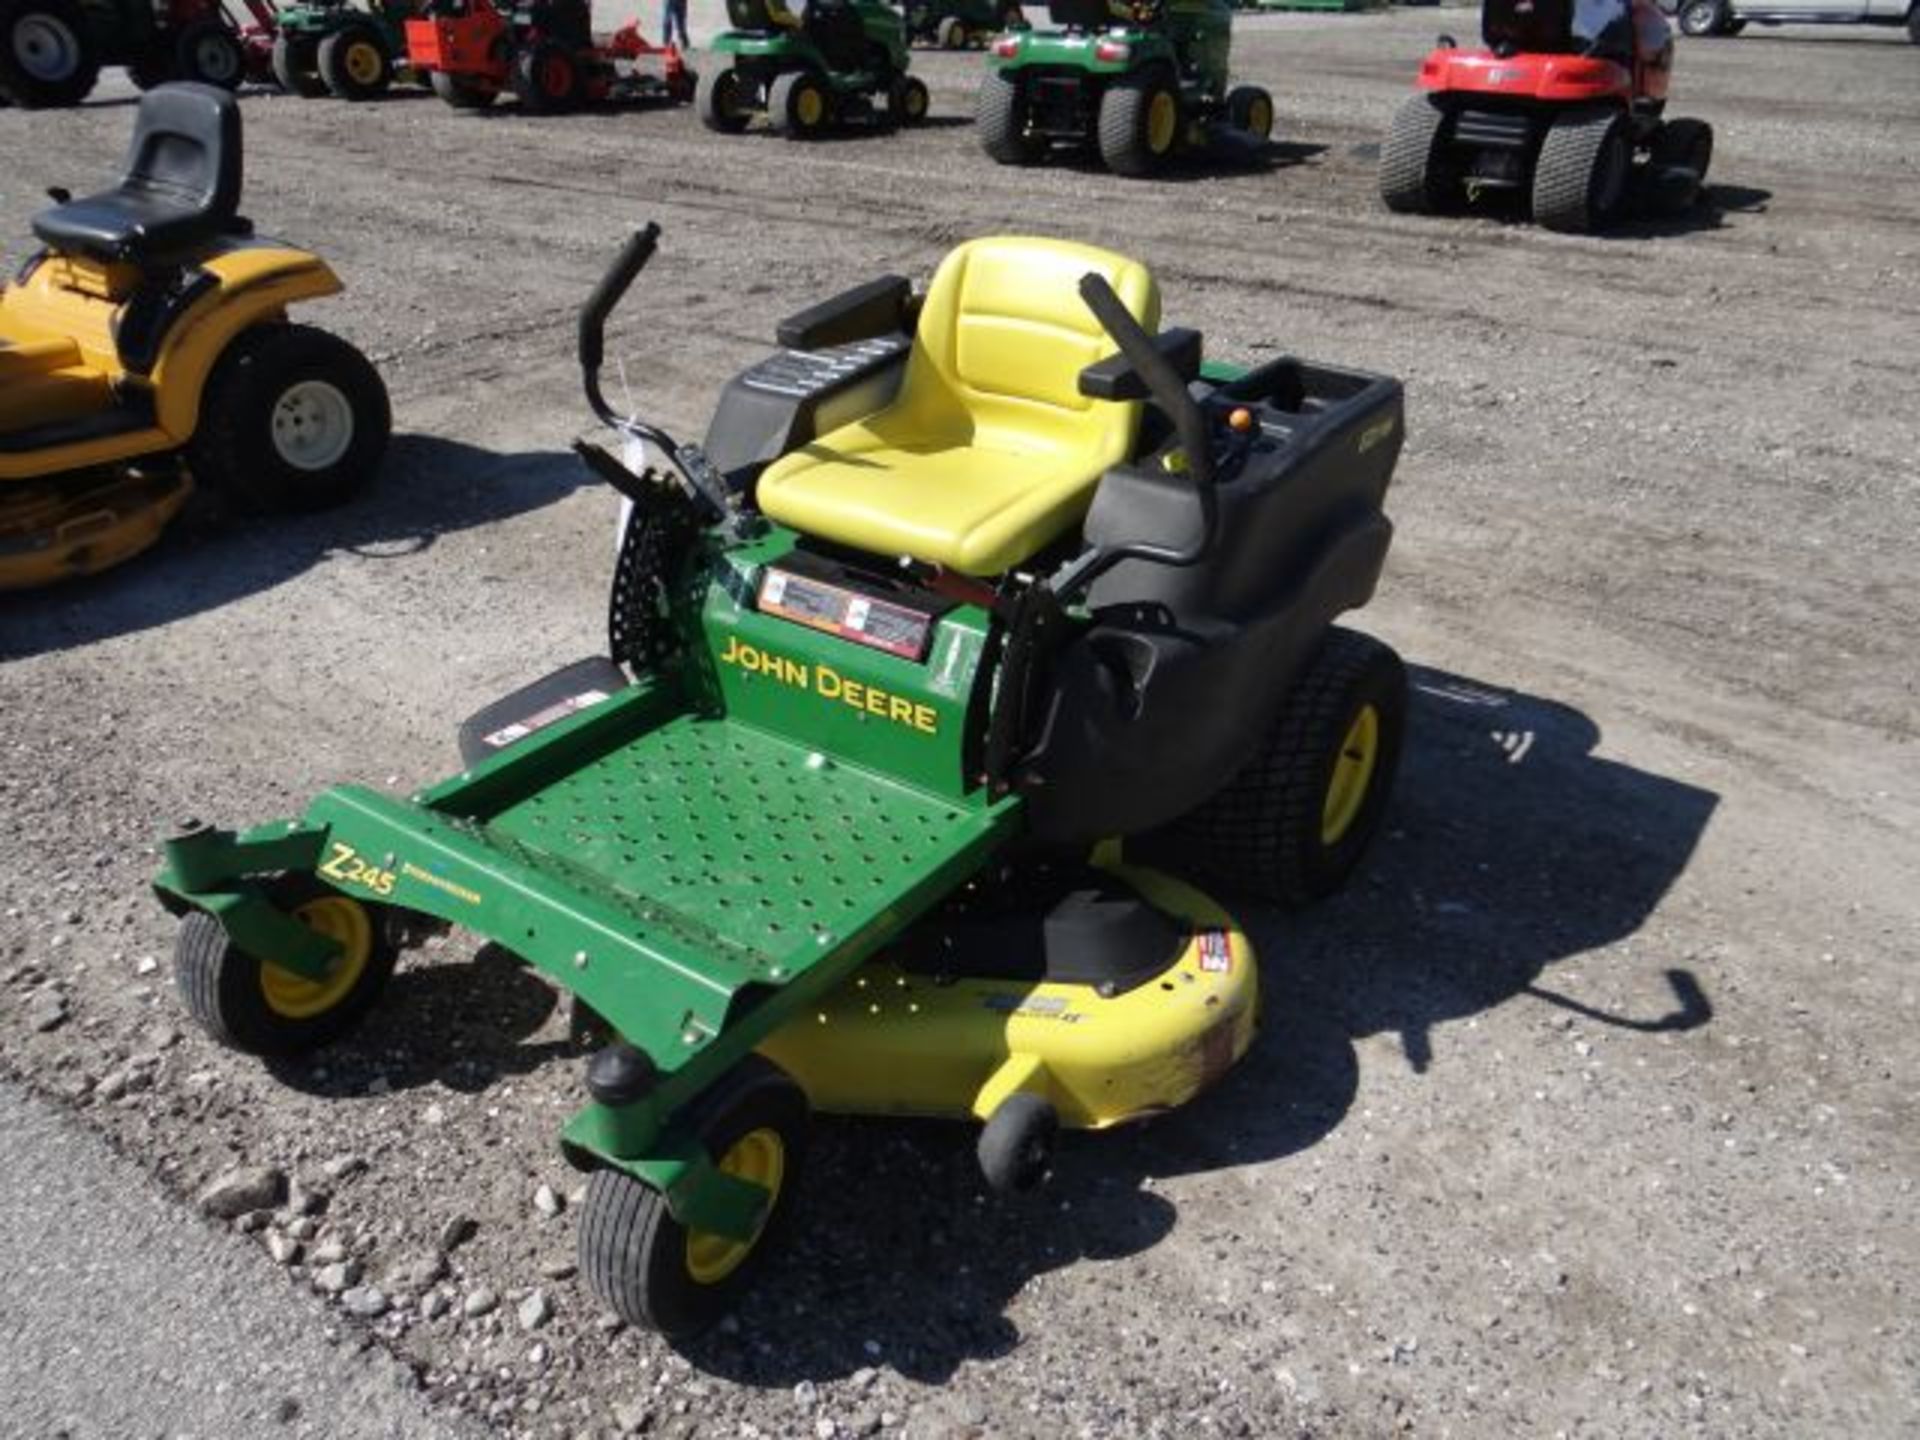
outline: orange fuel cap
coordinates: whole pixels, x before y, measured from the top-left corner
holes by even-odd
[[[1227,422],[1230,429],[1237,433],[1244,434],[1254,429],[1254,418],[1250,410],[1244,407],[1237,407],[1228,414]]]

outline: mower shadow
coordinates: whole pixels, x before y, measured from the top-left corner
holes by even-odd
[[[401,560],[431,548],[441,535],[515,516],[560,500],[585,480],[575,456],[561,452],[501,454],[434,437],[396,435],[378,475],[363,495],[341,508],[309,516],[235,517],[199,495],[150,552],[101,575],[7,597],[0,607],[0,662],[140,632],[270,589],[344,550],[366,558]]]
[[[1728,214],[1761,214],[1772,197],[1772,191],[1752,187],[1716,184],[1703,185],[1699,200],[1685,212],[1675,215],[1645,214],[1632,215],[1609,231],[1605,238],[1622,239],[1651,239],[1721,229]]]
[[[1151,183],[1186,184],[1236,176],[1257,175],[1304,165],[1327,153],[1328,145],[1278,141],[1255,141],[1248,137],[1230,137],[1217,142],[1205,150],[1179,156],[1151,177]],[[1082,174],[1105,176],[1111,174],[1095,152],[1069,148],[1053,151],[1033,168],[1056,168]]]
[[[465,1095],[479,1093],[502,1078],[527,1074],[551,1062],[584,1057],[589,1051],[571,1038],[528,1043],[557,1007],[556,991],[509,952],[487,943],[468,953],[467,942],[455,938],[441,946],[408,954],[375,1008],[348,1036],[314,1055],[268,1062],[269,1071],[288,1088],[329,1099],[363,1095],[377,1079],[394,1092],[438,1084]]]
[[[968,1127],[871,1121],[823,1123],[789,1234],[746,1299],[734,1330],[708,1336],[686,1352],[700,1370],[768,1388],[884,1365],[917,1382],[942,1383],[964,1362],[1011,1353],[1022,1339],[1006,1308],[1034,1278],[1061,1267],[1138,1255],[1166,1237],[1181,1219],[1161,1180],[1280,1161],[1309,1149],[1343,1122],[1358,1090],[1356,1039],[1391,1031],[1414,1072],[1429,1072],[1440,1027],[1527,996],[1609,1026],[1640,1032],[1697,1028],[1713,1011],[1694,975],[1681,968],[1623,974],[1628,961],[1608,959],[1609,976],[1645,1000],[1645,1013],[1612,1014],[1557,993],[1542,978],[1549,966],[1634,934],[1687,866],[1718,801],[1711,792],[1594,755],[1600,730],[1577,709],[1417,668],[1408,746],[1389,830],[1350,892],[1300,916],[1243,910],[1262,956],[1263,1027],[1252,1053],[1208,1095],[1152,1123],[1107,1134],[1067,1137],[1043,1193],[1005,1201],[984,1192]],[[1287,1206],[1286,1172],[1275,1169],[1266,1185],[1277,1210]]]

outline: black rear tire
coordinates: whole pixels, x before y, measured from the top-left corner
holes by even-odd
[[[193,21],[181,29],[174,45],[176,75],[180,80],[206,84],[232,91],[237,90],[246,77],[246,56],[236,35],[225,23],[211,19]]]
[[[307,37],[296,37],[283,33],[275,38],[270,55],[270,68],[277,84],[284,93],[302,98],[317,98],[327,93],[327,86],[317,67],[317,46]]]
[[[0,95],[22,109],[55,108],[80,104],[94,89],[100,68],[99,49],[82,7],[73,0],[0,0]]]
[[[1177,148],[1184,122],[1178,90],[1164,73],[1153,71],[1122,76],[1109,85],[1100,100],[1097,125],[1098,146],[1103,162],[1116,174],[1133,178],[1149,178],[1166,164]]]
[[[698,79],[695,94],[696,113],[704,127],[716,133],[740,134],[750,122],[750,113],[742,104],[743,83],[737,71],[729,67],[704,73]]]
[[[515,54],[509,70],[510,84],[522,108],[530,113],[541,115],[562,113],[576,107],[581,95],[581,77],[576,56],[566,47],[552,41],[541,41]]]
[[[1002,1101],[989,1118],[977,1142],[977,1157],[988,1186],[1001,1193],[1021,1193],[1037,1188],[1050,1168],[1060,1122],[1055,1107],[1042,1096],[1018,1091]]]
[[[392,427],[387,391],[376,369],[357,349],[329,333],[302,325],[259,326],[237,337],[218,360],[202,397],[199,426],[186,451],[192,475],[241,510],[257,513],[294,513],[320,510],[346,501],[367,482],[384,451]]]
[[[776,1137],[781,1168],[766,1218],[745,1252],[726,1272],[703,1280],[695,1275],[687,1228],[672,1216],[662,1195],[623,1171],[603,1167],[590,1177],[577,1232],[578,1265],[586,1284],[624,1321],[679,1341],[712,1327],[736,1302],[782,1229],[806,1154],[810,1115],[804,1093],[782,1070],[757,1055],[748,1057],[698,1101],[700,1138],[717,1164],[742,1145],[766,1145],[765,1135]]]
[[[769,126],[776,133],[799,139],[814,139],[831,124],[832,106],[830,93],[821,78],[808,69],[783,73],[769,87],[767,109]]]
[[[316,881],[301,878],[282,885],[276,899],[290,914],[318,916],[309,904],[319,902],[335,917],[351,917],[340,929],[356,937],[334,964],[351,966],[351,973],[304,991],[299,977],[266,964],[236,947],[213,916],[195,910],[186,916],[176,938],[174,960],[175,986],[188,1013],[216,1042],[247,1053],[271,1056],[303,1053],[333,1041],[355,1026],[378,999],[393,971],[399,954],[389,912],[327,890]],[[317,929],[335,934],[316,919],[307,920]]]
[[[1003,165],[1026,165],[1034,163],[1042,154],[1043,144],[1027,133],[1028,103],[1026,89],[1018,78],[994,71],[982,81],[976,93],[975,131],[983,149],[990,158]]]
[[[1359,632],[1333,627],[1303,671],[1259,753],[1223,790],[1164,832],[1167,859],[1203,880],[1289,909],[1302,907],[1340,890],[1370,848],[1386,813],[1403,744],[1408,701],[1405,667],[1391,647]],[[1338,787],[1363,715],[1372,710],[1371,758],[1356,791]]]
[[[482,110],[491,107],[498,97],[498,90],[491,85],[445,71],[435,70],[430,73],[428,83],[433,93],[445,103],[453,108],[467,110]]]
[[[1225,108],[1229,124],[1235,129],[1263,142],[1271,138],[1274,121],[1274,107],[1270,93],[1260,86],[1243,85],[1234,87],[1226,96]]]
[[[1616,219],[1622,209],[1632,171],[1632,153],[1625,116],[1618,110],[1607,108],[1565,112],[1555,117],[1541,145],[1532,181],[1532,206],[1535,222],[1557,232],[1586,234],[1603,230]]]
[[[350,101],[362,101],[376,98],[389,90],[393,77],[392,58],[381,34],[370,25],[348,24],[324,39],[318,47],[318,69],[326,87],[336,97]]]
[[[1379,187],[1382,202],[1391,210],[1401,213],[1438,213],[1448,208],[1459,192],[1459,181],[1448,158],[1449,117],[1444,108],[1424,94],[1409,97],[1396,112],[1380,154]]]
[[[889,123],[901,127],[909,127],[921,124],[926,120],[930,107],[930,94],[925,84],[914,76],[896,76],[889,86],[887,97],[887,112]]]

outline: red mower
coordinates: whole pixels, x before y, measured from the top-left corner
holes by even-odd
[[[1533,219],[1552,230],[1585,233],[1605,229],[1636,199],[1657,213],[1678,214],[1696,202],[1710,163],[1714,134],[1704,121],[1664,118],[1674,53],[1672,29],[1654,0],[1485,0],[1481,16],[1485,49],[1465,50],[1446,35],[1422,63],[1418,93],[1401,105],[1382,150],[1379,181],[1382,199],[1395,212],[1441,212],[1493,192],[1518,192],[1530,202]]]
[[[588,0],[547,0],[502,10],[489,0],[433,0],[423,17],[406,22],[408,62],[427,77],[437,96],[456,108],[488,108],[503,91],[511,91],[527,111],[540,114],[557,113],[605,101],[663,101],[682,104],[693,98],[696,78],[676,47],[650,45],[632,21],[606,37],[592,33]]]

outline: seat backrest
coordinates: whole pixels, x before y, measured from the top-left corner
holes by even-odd
[[[120,191],[182,207],[224,224],[236,217],[240,201],[243,169],[240,105],[231,92],[205,84],[177,83],[158,87],[142,97]]]
[[[1054,24],[1075,29],[1104,29],[1127,22],[1131,17],[1128,6],[1115,4],[1112,0],[1048,0],[1047,8],[1049,17]]]
[[[1142,411],[1139,402],[1099,401],[1080,395],[1078,373],[1117,349],[1083,300],[1077,286],[1088,271],[1100,274],[1147,332],[1157,331],[1160,306],[1157,286],[1146,266],[1118,254],[1083,244],[1042,237],[990,237],[961,244],[941,264],[925,297],[901,397],[940,430],[969,432],[990,443],[997,437],[1023,449],[1130,450]]]
[[[726,7],[730,25],[736,29],[750,31],[767,31],[798,28],[801,21],[782,0],[727,0]]]

